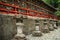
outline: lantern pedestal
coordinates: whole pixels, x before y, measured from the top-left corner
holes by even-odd
[[[23,23],[16,23],[17,27],[17,33],[14,38],[18,40],[26,40],[26,37],[23,33]]]

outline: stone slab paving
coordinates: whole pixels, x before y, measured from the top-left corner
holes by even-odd
[[[60,28],[56,29],[54,31],[50,31],[50,33],[46,33],[44,34],[43,32],[43,36],[39,37],[33,37],[32,34],[25,37],[27,37],[27,40],[60,40]]]

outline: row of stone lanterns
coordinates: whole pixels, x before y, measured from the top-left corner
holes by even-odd
[[[25,15],[18,17],[18,21],[17,19],[18,22],[16,23],[17,27],[17,33],[15,37],[20,37],[21,38],[22,36],[23,40],[26,40],[26,37],[24,36],[31,34],[34,36],[42,36],[42,33],[48,33],[53,30],[56,29],[57,29],[57,27],[56,22],[58,21],[46,18],[41,18],[29,16],[23,16]]]

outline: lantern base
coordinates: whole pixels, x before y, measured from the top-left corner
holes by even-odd
[[[25,35],[21,33],[16,35],[15,35],[14,39],[19,40],[27,40]]]
[[[50,32],[49,29],[43,29],[42,32],[45,33],[49,33]]]
[[[54,27],[54,29],[57,29],[57,27]]]
[[[55,29],[53,27],[49,27],[49,30],[52,31]]]
[[[32,35],[35,36],[42,36],[42,35],[41,31],[33,31]]]

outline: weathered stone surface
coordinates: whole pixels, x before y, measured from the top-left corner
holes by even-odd
[[[41,31],[33,31],[32,35],[35,36],[39,37],[43,35],[42,34]]]
[[[31,34],[35,29],[34,30],[35,25],[35,21],[32,19],[25,19],[23,20],[24,26],[23,32],[26,34]]]
[[[13,38],[13,37],[16,33],[16,22],[14,18],[15,17],[9,16],[1,15],[0,18],[0,36],[1,40],[9,40]]]
[[[54,29],[57,29],[58,28],[57,23],[58,25],[57,21],[54,21],[53,24]]]
[[[49,28],[48,23],[48,19],[41,19],[41,31],[44,33],[49,33],[49,31],[48,26]]]
[[[15,35],[13,39],[10,40],[27,40],[25,35],[23,34],[19,34]]]
[[[49,26],[49,30],[52,31],[55,29],[51,26]]]

